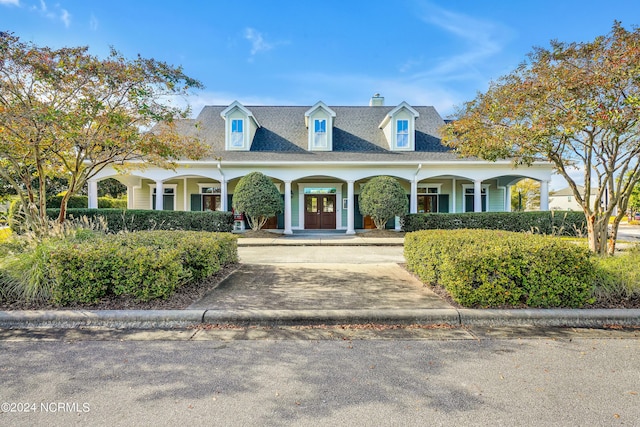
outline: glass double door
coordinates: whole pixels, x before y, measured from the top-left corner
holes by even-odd
[[[305,229],[336,229],[336,195],[320,195],[305,195]]]

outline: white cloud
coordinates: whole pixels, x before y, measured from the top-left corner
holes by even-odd
[[[244,38],[251,42],[251,48],[250,53],[252,56],[260,52],[271,50],[274,45],[266,41],[261,33],[256,30],[252,28],[246,28],[244,34]]]
[[[69,28],[71,21],[71,16],[67,10],[66,9],[62,9],[60,16],[60,18],[64,24],[66,28]]]
[[[90,29],[93,31],[97,31],[99,26],[99,22],[95,15],[93,14],[91,14],[89,22]]]
[[[71,14],[65,9],[61,8],[59,4],[55,4],[54,10],[50,10],[44,0],[40,0],[40,7],[36,6],[31,6],[30,10],[37,12],[48,19],[61,21],[65,26],[67,28],[69,28],[71,24]]]
[[[0,5],[16,6],[20,6],[19,0],[0,0]]]
[[[290,42],[286,40],[272,41],[267,41],[261,32],[251,27],[247,27],[244,31],[244,39],[248,40],[251,44],[250,55],[249,62],[252,62],[255,55],[272,50],[277,46],[290,44]]]
[[[437,60],[438,65],[433,68],[422,73],[423,76],[455,76],[459,78],[468,78],[471,74],[475,74],[475,67],[481,64],[485,64],[492,57],[500,53],[506,41],[510,36],[511,31],[500,24],[475,18],[462,14],[453,12],[434,5],[429,2],[422,2],[420,18],[426,23],[440,28],[463,43],[466,47],[463,51]],[[484,75],[479,78],[484,79]]]

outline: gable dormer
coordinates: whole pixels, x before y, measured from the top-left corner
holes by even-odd
[[[313,106],[305,112],[305,124],[308,130],[308,151],[332,151],[333,147],[333,123],[336,113],[320,100]]]
[[[404,101],[389,112],[378,127],[383,130],[391,151],[415,151],[415,120],[420,114]]]
[[[238,101],[235,101],[219,114],[225,121],[225,149],[231,151],[249,151],[256,132],[260,125],[251,112]]]

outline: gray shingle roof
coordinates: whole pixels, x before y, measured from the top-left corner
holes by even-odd
[[[378,126],[394,106],[383,106],[367,107],[355,106],[329,107],[336,112],[333,131],[333,152],[308,151],[308,130],[305,125],[305,112],[311,107],[307,106],[245,106],[254,116],[261,125],[255,135],[250,151],[225,151],[224,119],[219,115],[227,106],[205,106],[196,119],[198,125],[197,129],[192,120],[179,124],[182,132],[196,136],[213,147],[217,156],[229,161],[371,161],[389,162],[400,161],[460,160],[456,154],[441,144],[438,130],[445,122],[432,106],[412,107],[420,113],[416,120],[416,150],[411,152],[390,151],[382,130]]]

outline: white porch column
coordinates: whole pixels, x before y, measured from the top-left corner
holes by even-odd
[[[220,181],[221,191],[220,189],[221,206],[221,210],[224,211],[229,211],[228,204],[227,184],[227,180],[223,177]]]
[[[544,180],[540,182],[540,210],[543,211],[548,211],[549,209],[549,181]]]
[[[409,212],[412,213],[417,213],[417,209],[418,205],[417,199],[418,183],[417,178],[415,178],[411,181],[410,198],[410,208]]]
[[[163,182],[161,181],[156,181],[156,192],[155,209],[158,210],[163,210],[163,193],[164,195],[163,186]]]
[[[98,192],[97,181],[95,180],[90,180],[88,183],[88,208],[93,209],[99,208],[98,207]]]
[[[347,229],[346,234],[350,235],[355,234],[355,214],[354,210],[355,208],[354,181],[352,180],[347,181],[348,186],[347,197],[348,201],[347,206]]]
[[[289,235],[293,234],[292,231],[292,222],[291,199],[291,192],[292,194],[291,185],[291,180],[285,180],[284,183],[285,184],[284,189],[284,234]]]
[[[129,209],[133,209],[134,205],[134,185],[127,185],[127,208]]]
[[[456,213],[456,179],[452,177],[452,213]]]
[[[505,188],[505,212],[511,212],[511,206],[512,190],[512,186],[508,184]]]
[[[183,211],[188,211],[190,202],[188,199],[189,199],[188,190],[187,192],[188,184],[188,178],[184,177],[183,180]]]
[[[474,183],[474,212],[482,212],[482,185],[481,187],[482,181],[480,180],[475,180]]]

